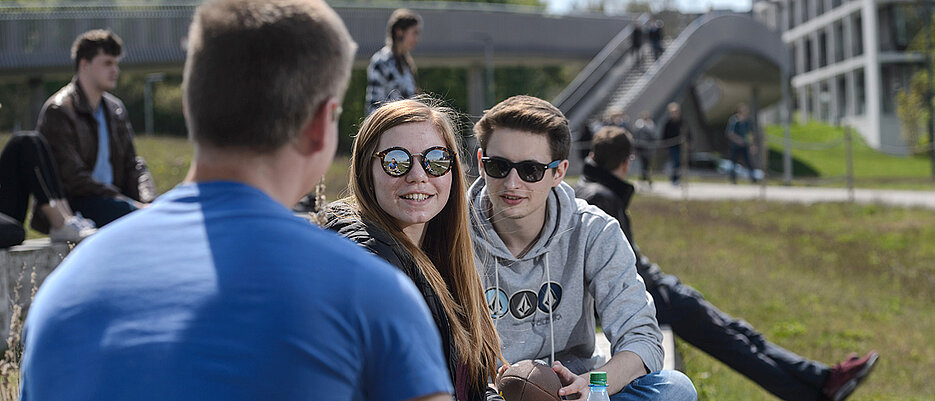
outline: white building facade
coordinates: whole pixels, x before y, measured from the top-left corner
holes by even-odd
[[[924,53],[909,51],[910,43],[925,27],[925,8],[920,1],[875,0],[773,0],[754,2],[754,13],[759,20],[781,31],[783,41],[789,48],[793,71],[790,70],[793,108],[797,111],[801,122],[813,119],[831,123],[845,124],[855,128],[870,146],[888,153],[904,153],[908,151],[897,114],[897,93],[909,86],[913,74],[925,65]]]

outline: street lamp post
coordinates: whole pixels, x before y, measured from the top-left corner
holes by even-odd
[[[152,89],[153,83],[162,81],[166,78],[164,73],[153,73],[145,75],[144,86],[144,107],[145,131],[147,135],[152,135],[154,131],[153,104],[153,94]]]
[[[935,180],[935,107],[933,107],[933,98],[935,83],[935,77],[932,70],[932,57],[931,20],[932,16],[931,7],[931,2],[928,0],[924,0],[924,17],[926,21],[925,28],[925,34],[926,52],[925,56],[926,64],[926,73],[928,80],[926,87],[926,103],[928,112],[927,125],[929,144],[929,152],[931,167],[932,179]]]

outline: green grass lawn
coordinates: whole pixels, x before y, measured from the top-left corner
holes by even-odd
[[[844,359],[849,352],[880,351],[881,359],[874,373],[850,400],[935,400],[935,383],[930,378],[935,362],[935,319],[931,319],[935,304],[935,211],[838,204],[802,205],[748,202],[690,202],[668,201],[644,196],[635,199],[632,209],[635,237],[643,252],[659,264],[665,272],[679,276],[683,282],[700,290],[710,302],[736,317],[747,320],[773,342],[802,355],[829,364]],[[773,400],[772,396],[729,368],[687,344],[679,343],[689,373],[704,400]]]
[[[186,138],[182,137],[154,136],[146,136],[140,135],[135,138],[136,149],[139,155],[145,159],[154,179],[158,193],[162,194],[182,182],[188,171],[193,153],[193,148]],[[349,166],[349,157],[345,155],[337,155],[325,179],[327,200],[333,200],[347,195],[346,189]],[[10,138],[10,134],[0,134],[0,150]],[[32,230],[27,230],[27,239],[45,236]]]
[[[935,367],[935,318],[935,262],[935,211],[840,204],[801,205],[747,202],[681,202],[638,196],[632,207],[636,239],[641,249],[668,273],[675,274],[728,313],[749,321],[772,341],[798,353],[826,363],[836,363],[852,351],[865,352],[873,348],[881,352],[881,360],[874,375],[850,400],[935,400],[935,382],[928,378]],[[769,400],[773,398],[743,377],[684,343],[680,343],[688,371],[704,400]],[[187,171],[192,151],[185,138],[149,137],[137,137],[137,151],[147,159],[160,193],[180,183]],[[905,171],[923,181],[926,160],[886,157],[863,151],[863,158],[885,164],[886,175]],[[345,195],[349,160],[339,155],[326,178],[328,200]],[[834,164],[814,162],[821,172],[835,175]],[[8,139],[8,135],[0,135],[0,146]],[[874,172],[862,170],[867,178]]]
[[[193,153],[192,145],[185,138],[177,137],[164,137],[156,136],[152,137],[138,136],[136,140],[137,153],[146,159],[160,194],[169,190],[182,181],[187,173]],[[332,200],[338,197],[347,195],[345,189],[347,185],[347,176],[349,169],[349,156],[337,155],[325,179],[327,199]]]
[[[860,135],[854,132],[853,150],[855,185],[859,187],[872,187],[918,189],[935,189],[935,183],[932,179],[931,162],[927,154],[919,154],[912,156],[894,156],[875,151],[865,143]],[[805,149],[805,148],[838,141],[844,137],[844,129],[817,122],[810,122],[804,125],[797,124],[790,126],[790,136],[793,142],[809,146],[799,146],[793,145],[792,154],[794,158],[815,170],[824,183],[839,186],[846,185],[843,178],[846,174],[846,151],[843,143],[828,149]],[[771,125],[766,127],[769,143],[769,147],[772,151],[770,163],[774,178],[781,178],[782,164],[783,138],[782,127],[778,125]],[[794,171],[794,176],[800,177],[800,171]]]

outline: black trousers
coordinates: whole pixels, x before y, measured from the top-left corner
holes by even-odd
[[[64,199],[55,162],[52,158],[48,145],[44,138],[35,132],[22,132],[14,135],[5,146],[0,156],[0,212],[16,221],[21,225],[24,223],[29,203],[30,194],[35,197],[38,205],[43,205],[48,203],[50,199]],[[2,224],[2,229],[6,232],[8,224]]]
[[[829,373],[829,368],[824,364],[804,358],[768,341],[747,322],[733,318],[712,305],[694,288],[681,284],[677,277],[665,274],[649,292],[654,298],[659,323],[669,325],[678,337],[722,362],[756,383],[780,399],[801,401],[818,400],[821,389]]]
[[[645,149],[637,148],[636,155],[639,159],[641,164],[641,177],[643,181],[650,183],[652,182],[651,175],[651,166],[652,162],[653,150],[649,149]]]
[[[730,146],[730,153],[731,169],[729,173],[730,181],[735,184],[736,180],[736,172],[734,166],[738,163],[738,158],[742,158],[749,172],[751,182],[756,182],[754,174],[754,167],[751,161],[750,154],[748,146],[739,146],[732,143]]]
[[[20,244],[25,240],[25,230],[22,223],[0,212],[0,249],[3,249]]]

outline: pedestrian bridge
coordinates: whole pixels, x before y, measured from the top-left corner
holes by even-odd
[[[789,69],[789,55],[777,32],[743,14],[710,14],[696,20],[669,44],[657,61],[646,53],[639,60],[631,50],[632,28],[624,29],[585,67],[579,75],[553,102],[567,115],[574,135],[579,135],[589,120],[598,118],[611,108],[623,109],[634,121],[642,111],[648,111],[658,123],[666,119],[665,106],[670,102],[681,102],[683,119],[691,126],[693,151],[724,151],[728,147],[723,132],[727,120],[741,101],[749,103],[755,117],[757,109],[776,103],[781,98],[782,71]],[[589,146],[584,142],[575,144],[579,148]],[[578,168],[573,162],[572,172]]]
[[[550,15],[540,8],[472,3],[405,3],[423,16],[424,26],[421,42],[413,54],[420,66],[433,65],[482,66],[489,62],[496,65],[586,63],[615,35],[630,22],[630,18],[598,15]],[[73,66],[69,54],[72,41],[79,33],[96,28],[110,28],[124,39],[126,47],[122,67],[129,70],[174,68],[180,70],[184,62],[187,30],[197,4],[141,5],[0,5],[0,77],[26,77],[53,73],[72,74]],[[376,6],[334,3],[332,5],[345,22],[352,36],[358,44],[357,61],[362,64],[383,45],[387,19],[398,4]]]

